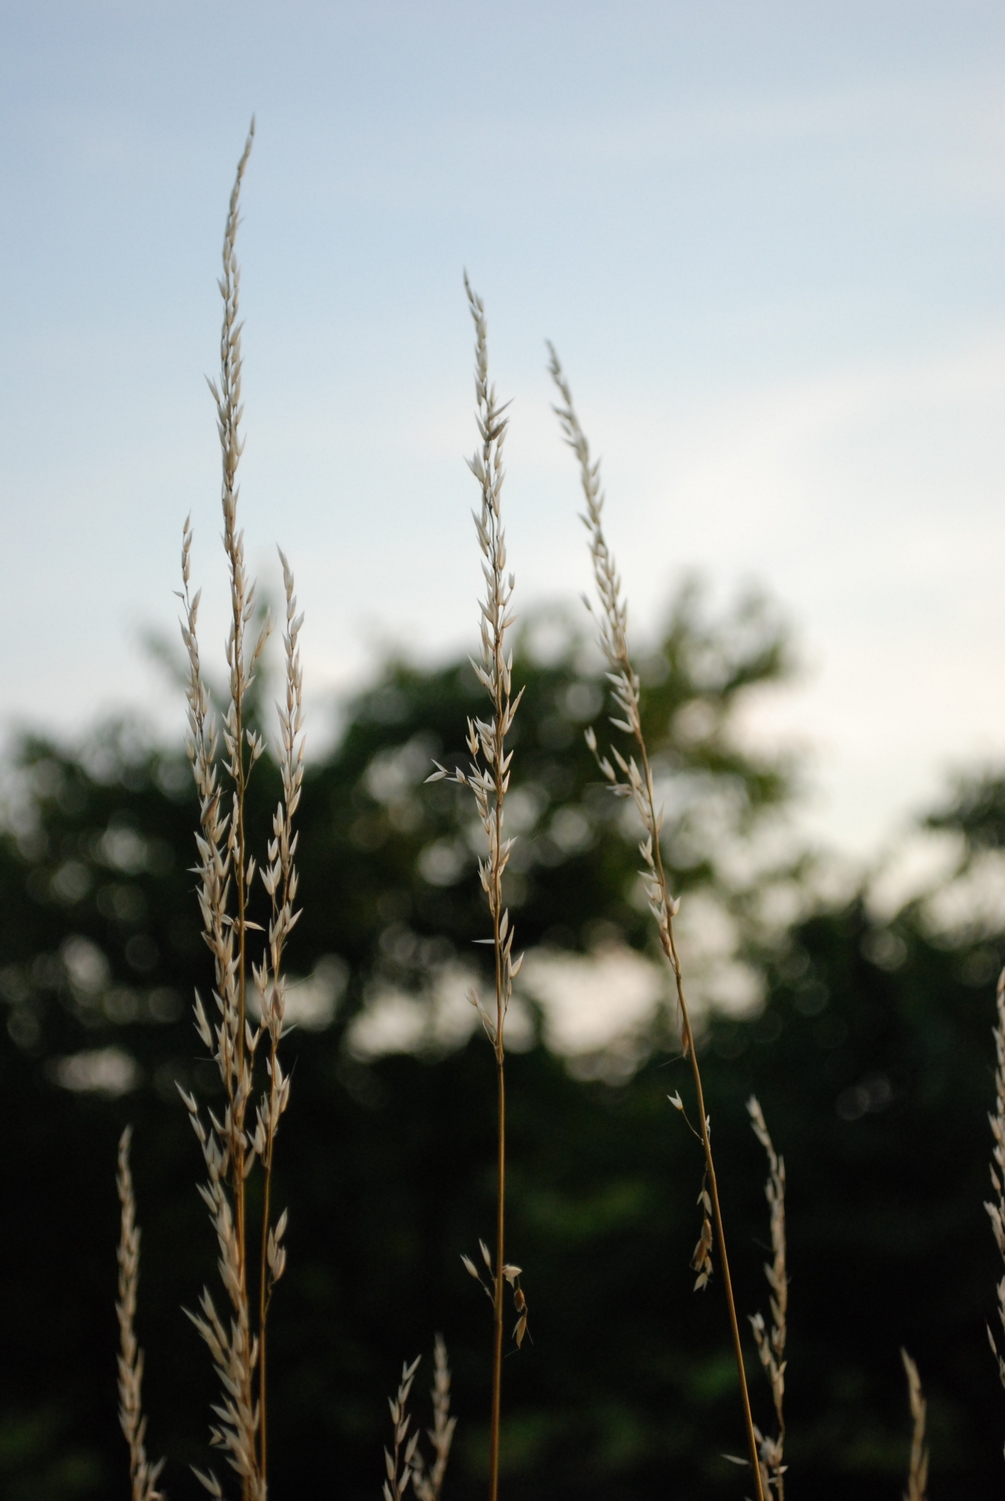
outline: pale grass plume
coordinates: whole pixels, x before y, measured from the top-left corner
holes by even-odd
[[[412,1463],[412,1479],[417,1501],[440,1501],[441,1494],[457,1420],[450,1412],[450,1390],[451,1376],[445,1343],[441,1335],[436,1334],[434,1348],[434,1378],[431,1393],[433,1409],[433,1427],[426,1432],[432,1448],[432,1463],[428,1464],[420,1448],[416,1448]]]
[[[384,1453],[386,1475],[383,1485],[383,1501],[402,1501],[410,1481],[412,1473],[412,1464],[419,1438],[419,1429],[413,1429],[410,1434],[411,1419],[407,1409],[407,1404],[415,1374],[421,1359],[419,1355],[411,1364],[403,1363],[400,1381],[395,1398],[388,1401],[393,1429],[393,1444],[391,1449],[385,1448]]]
[[[1005,1263],[1005,968],[998,978],[996,1001],[998,1026],[993,1029],[996,1052],[996,1068],[995,1075],[996,1097],[994,1113],[988,1116],[993,1137],[992,1160],[990,1171],[994,1199],[985,1203],[999,1252]],[[1005,1358],[989,1325],[988,1338],[997,1363],[1001,1383],[1005,1388]],[[1005,1335],[1005,1272],[997,1285],[998,1320]]]
[[[187,746],[200,803],[196,874],[203,933],[214,963],[213,1005],[210,1009],[195,995],[195,1028],[218,1068],[225,1098],[222,1112],[202,1112],[193,1096],[181,1092],[205,1159],[206,1182],[199,1187],[218,1241],[218,1267],[228,1310],[222,1314],[208,1288],[202,1291],[199,1313],[189,1315],[210,1350],[222,1390],[210,1436],[240,1480],[242,1501],[265,1501],[267,1490],[267,1316],[273,1290],[286,1268],[286,1211],[272,1219],[271,1186],[275,1138],[289,1101],[290,1081],[277,1057],[285,1018],[284,949],[297,918],[294,816],[300,799],[303,770],[303,718],[298,616],[293,575],[281,552],[286,599],[285,698],[279,707],[281,799],[274,817],[263,868],[250,851],[244,822],[248,777],[266,748],[261,735],[247,723],[248,698],[271,626],[267,619],[253,643],[248,637],[255,606],[255,588],[245,574],[243,535],[237,524],[237,474],[242,448],[240,274],[235,251],[242,182],[253,138],[253,123],[237,172],[226,224],[220,290],[224,305],[219,382],[210,384],[216,402],[222,463],[223,538],[230,579],[231,617],[226,649],[230,692],[222,726],[223,757],[201,666],[197,632],[199,597],[190,590],[192,532],[186,521],[182,548],[183,606],[182,635],[189,661]],[[260,928],[247,917],[255,876],[259,874],[270,901],[270,919],[257,964],[249,948]],[[263,1173],[262,1216],[258,1233],[249,1226],[245,1184],[257,1161]],[[263,1049],[266,1084],[249,1125],[259,1047]],[[216,1475],[195,1471],[211,1496],[224,1495]],[[248,982],[252,985],[257,1020],[249,1005]],[[257,1276],[257,1299],[252,1292],[252,1272]],[[258,1255],[250,1249],[257,1233]]]
[[[131,1501],[163,1501],[163,1494],[156,1486],[164,1463],[163,1459],[151,1464],[147,1457],[145,1445],[146,1421],[142,1408],[143,1351],[137,1345],[135,1326],[139,1278],[140,1232],[136,1222],[135,1200],[130,1165],[131,1127],[126,1127],[120,1139],[118,1151],[117,1186],[120,1205],[120,1237],[118,1249],[118,1295],[116,1306],[120,1335],[120,1349],[118,1360],[119,1421],[129,1449],[130,1465]]]
[[[487,327],[483,304],[465,277],[465,287],[476,332],[475,361],[476,421],[482,444],[467,462],[480,488],[480,510],[473,515],[483,563],[486,596],[480,602],[481,659],[470,664],[489,696],[493,710],[490,720],[468,719],[467,743],[472,759],[469,769],[449,772],[439,765],[428,781],[448,778],[471,789],[488,845],[488,854],[479,861],[479,877],[488,901],[496,953],[496,992],[493,1012],[487,1012],[473,992],[472,997],[500,1064],[505,1052],[505,1020],[522,957],[513,958],[514,932],[503,901],[502,884],[514,841],[504,838],[504,803],[510,784],[512,752],[506,750],[505,741],[512,728],[523,691],[512,697],[512,651],[507,649],[507,636],[514,619],[511,608],[515,580],[507,570],[507,549],[501,511],[501,493],[505,474],[502,456],[509,422],[488,377]]]
[[[904,1493],[904,1501],[926,1501],[928,1472],[928,1452],[925,1440],[926,1418],[926,1406],[917,1366],[906,1350],[902,1349],[901,1354],[908,1385],[911,1415],[913,1420],[912,1441],[909,1465],[908,1486]]]
[[[599,459],[594,459],[574,406],[571,390],[554,349],[549,343],[549,370],[562,402],[554,407],[564,439],[576,457],[585,504],[581,518],[586,528],[599,608],[594,613],[617,714],[610,719],[613,727],[628,736],[632,746],[627,756],[613,746],[608,757],[600,752],[592,728],[585,735],[603,777],[616,795],[633,799],[643,829],[639,847],[643,867],[641,874],[662,950],[673,974],[683,1053],[690,1061],[697,1102],[706,1173],[703,1190],[710,1198],[739,1383],[750,1464],[754,1475],[757,1501],[765,1501],[758,1446],[752,1416],[724,1234],[723,1222],[701,1077],[673,925],[680,903],[670,892],[660,844],[664,809],[657,807],[652,771],[642,725],[639,677],[633,665],[628,645],[628,610],[615,560],[607,543],[603,527],[604,496]],[[696,1255],[700,1269],[695,1288],[706,1288],[711,1267],[711,1228],[705,1215]]]
[[[468,464],[480,490],[480,507],[473,515],[482,559],[485,594],[480,603],[481,659],[471,663],[492,704],[490,719],[468,719],[467,745],[472,759],[468,770],[448,771],[439,764],[430,781],[447,777],[472,790],[489,853],[479,861],[479,877],[489,905],[495,973],[494,1005],[487,1011],[474,990],[470,994],[494,1051],[497,1068],[497,1212],[495,1260],[483,1252],[491,1281],[494,1320],[492,1406],[490,1429],[490,1501],[496,1501],[498,1489],[504,1301],[507,1266],[505,1258],[505,1021],[523,956],[513,957],[514,931],[503,897],[503,880],[514,841],[504,836],[504,805],[510,782],[513,751],[506,749],[506,739],[512,729],[522,693],[512,694],[512,650],[507,647],[515,578],[509,573],[500,499],[505,475],[503,453],[509,422],[488,375],[487,326],[483,301],[473,290],[465,274],[464,283],[475,332],[476,421],[480,442]],[[519,1291],[516,1337],[521,1344],[527,1327],[525,1295]]]
[[[785,1196],[786,1183],[784,1159],[776,1153],[758,1099],[752,1095],[747,1104],[753,1131],[768,1156],[769,1172],[765,1193],[769,1207],[772,1259],[764,1268],[770,1291],[771,1328],[770,1332],[760,1311],[750,1318],[759,1357],[770,1385],[777,1427],[775,1438],[758,1434],[765,1489],[773,1488],[777,1501],[783,1501],[785,1467],[783,1459],[785,1433],[784,1402],[786,1359],[788,1284],[786,1253]]]
[[[432,1463],[427,1462],[419,1447],[420,1431],[413,1427],[408,1405],[412,1384],[422,1357],[417,1357],[411,1364],[403,1363],[396,1396],[389,1403],[393,1433],[392,1446],[384,1449],[385,1475],[382,1491],[384,1501],[401,1501],[411,1482],[417,1501],[439,1501],[456,1425],[456,1418],[450,1415],[450,1373],[445,1342],[437,1333],[434,1350],[434,1381],[431,1393],[433,1408],[433,1427],[427,1431],[433,1452]]]

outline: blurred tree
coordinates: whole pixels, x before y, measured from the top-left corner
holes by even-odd
[[[11,1035],[28,1055],[45,1056],[112,1041],[130,1050],[149,1081],[157,1077],[169,1026],[186,1014],[193,986],[208,976],[190,875],[196,804],[184,755],[151,747],[133,726],[105,726],[76,751],[30,737],[19,746],[2,877],[7,901],[2,961]],[[343,734],[331,756],[310,768],[302,803],[299,857],[304,900],[294,956],[303,974],[334,954],[349,968],[343,1025],[374,975],[416,987],[484,931],[485,919],[476,869],[478,840],[464,796],[451,784],[424,785],[433,758],[466,765],[465,726],[483,707],[483,693],[466,661],[431,671],[396,659],[346,708]],[[508,898],[519,919],[521,943],[586,949],[600,932],[642,947],[648,942],[647,911],[636,880],[637,840],[632,819],[599,781],[581,729],[605,713],[601,667],[563,613],[536,616],[520,637],[516,678],[527,686],[514,739],[517,751],[510,823],[519,835]],[[753,916],[754,871],[734,872],[729,858],[791,795],[794,769],[787,757],[751,754],[737,740],[734,720],[746,692],[777,682],[790,666],[784,632],[762,599],[749,596],[718,622],[706,619],[698,589],[689,583],[678,594],[658,646],[645,660],[644,710],[656,768],[667,794],[666,851],[681,890],[711,890],[744,922]],[[259,829],[267,831],[279,784],[267,759],[256,770],[251,792]]]

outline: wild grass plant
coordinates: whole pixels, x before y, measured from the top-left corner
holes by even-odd
[[[481,661],[471,663],[492,704],[492,718],[468,720],[467,744],[472,760],[468,770],[437,767],[430,780],[451,779],[472,791],[488,854],[479,860],[479,877],[489,908],[495,992],[490,1010],[483,1005],[475,989],[469,993],[495,1056],[497,1112],[496,1220],[493,1256],[482,1240],[480,1248],[488,1283],[470,1257],[461,1257],[466,1270],[486,1289],[493,1307],[492,1384],[489,1466],[489,1497],[495,1501],[498,1496],[505,1305],[507,1286],[512,1292],[517,1315],[514,1336],[518,1349],[527,1333],[528,1315],[519,1266],[507,1262],[505,1251],[506,1163],[505,1023],[523,956],[513,957],[514,930],[502,889],[513,841],[504,837],[505,801],[510,784],[513,753],[506,743],[514,724],[523,690],[513,695],[513,656],[506,639],[514,620],[511,608],[515,581],[508,568],[500,498],[504,479],[503,452],[508,423],[488,374],[487,327],[483,303],[465,277],[465,287],[475,331],[475,376],[476,416],[480,445],[468,463],[480,489],[480,512],[474,516],[487,592],[480,604]]]
[[[215,1236],[222,1296],[206,1288],[191,1319],[210,1352],[220,1389],[209,1436],[236,1478],[241,1501],[266,1501],[268,1493],[269,1317],[273,1294],[286,1269],[286,1210],[277,1215],[272,1200],[276,1140],[291,1091],[279,1050],[286,1030],[286,945],[299,916],[294,820],[301,797],[304,747],[298,611],[293,576],[283,554],[285,671],[276,756],[283,790],[260,863],[246,821],[248,780],[267,747],[249,713],[250,696],[271,625],[255,629],[255,587],[246,577],[237,479],[242,447],[240,275],[235,252],[242,183],[252,143],[253,126],[238,166],[227,218],[223,249],[221,367],[213,390],[221,446],[223,538],[229,574],[228,694],[218,732],[197,641],[200,594],[191,592],[192,531],[185,523],[182,552],[183,639],[188,663],[188,752],[199,800],[196,876],[202,933],[213,962],[212,1001],[195,996],[195,1028],[217,1071],[219,1105],[207,1111],[191,1092],[181,1092],[203,1155],[205,1180],[199,1187]],[[640,825],[641,878],[674,995],[681,1056],[689,1066],[695,1107],[687,1109],[679,1091],[669,1098],[700,1144],[699,1235],[692,1262],[696,1292],[722,1286],[747,1452],[738,1462],[759,1501],[784,1501],[789,1270],[786,1239],[786,1173],[756,1096],[748,1101],[750,1124],[767,1157],[770,1258],[765,1265],[770,1317],[749,1316],[753,1347],[770,1391],[771,1425],[755,1421],[742,1328],[727,1253],[723,1208],[696,1036],[674,924],[679,908],[665,863],[661,806],[643,722],[640,678],[629,648],[627,603],[605,532],[599,460],[593,459],[557,355],[550,349],[550,371],[561,400],[555,408],[564,438],[577,459],[597,602],[594,615],[614,704],[612,726],[625,740],[603,752],[593,727],[585,735],[604,784],[634,806]],[[492,1308],[487,1473],[489,1501],[498,1501],[503,1443],[503,1378],[508,1302],[512,1298],[516,1349],[529,1335],[522,1268],[507,1258],[506,1021],[521,963],[505,893],[512,846],[504,818],[513,769],[512,735],[523,691],[513,683],[514,576],[509,572],[501,503],[508,418],[490,379],[485,305],[464,278],[474,331],[477,450],[468,462],[480,491],[474,520],[486,587],[480,608],[481,655],[471,663],[491,710],[467,722],[468,767],[437,765],[428,781],[451,781],[472,794],[485,845],[477,868],[490,926],[492,994],[470,993],[495,1064],[495,1225],[463,1265],[485,1290]],[[121,1221],[118,1292],[120,1424],[127,1442],[132,1501],[161,1501],[162,1461],[150,1461],[142,1396],[143,1356],[136,1338],[140,1237],[129,1161],[131,1130],[120,1140],[118,1174]],[[435,1336],[429,1455],[408,1406],[420,1361],[405,1362],[390,1408],[392,1440],[385,1452],[384,1501],[441,1501],[456,1424],[450,1405],[451,1377],[444,1340]],[[1005,971],[999,983],[992,1185],[996,1196],[987,1206],[1000,1252],[1005,1250]],[[923,1501],[927,1491],[926,1405],[916,1364],[902,1351],[913,1427],[906,1501]],[[222,1499],[225,1483],[209,1468],[195,1471],[207,1493]],[[997,1288],[1000,1320],[1005,1334],[1005,1276]],[[1004,1386],[1005,1360],[988,1331]]]
[[[426,1432],[434,1455],[430,1464],[420,1446],[420,1430],[411,1428],[412,1419],[407,1408],[412,1385],[421,1357],[403,1365],[396,1395],[389,1403],[393,1434],[392,1448],[384,1451],[386,1475],[383,1486],[384,1501],[401,1501],[411,1484],[418,1501],[439,1501],[445,1476],[456,1423],[450,1412],[450,1392],[451,1376],[443,1336],[437,1335],[434,1348],[434,1381],[431,1393],[434,1426]]]
[[[238,525],[238,468],[243,447],[240,273],[236,258],[241,188],[253,141],[253,121],[231,193],[223,245],[221,361],[218,383],[210,383],[217,413],[222,462],[223,541],[230,581],[230,624],[226,650],[229,696],[222,722],[223,755],[197,641],[200,593],[191,594],[192,529],[186,520],[182,548],[182,636],[188,660],[188,752],[199,800],[196,871],[203,938],[213,958],[214,986],[208,1009],[197,992],[194,1009],[196,1030],[218,1071],[223,1107],[204,1111],[192,1093],[179,1088],[202,1151],[207,1180],[199,1186],[216,1237],[224,1306],[204,1287],[198,1313],[188,1313],[210,1352],[220,1386],[210,1437],[238,1478],[242,1501],[266,1501],[268,1436],[267,1322],[273,1293],[285,1270],[287,1212],[274,1215],[271,1195],[275,1142],[291,1089],[278,1054],[284,1031],[286,984],[283,953],[298,918],[295,817],[301,794],[304,754],[300,629],[293,575],[281,552],[285,592],[285,700],[279,707],[278,759],[283,789],[262,863],[254,856],[245,814],[249,778],[267,746],[248,718],[249,697],[272,624],[267,615],[255,638],[248,634],[255,615],[255,587],[245,573],[243,533]],[[120,1393],[122,1423],[130,1448],[133,1501],[155,1501],[159,1466],[149,1467],[144,1452],[145,1421],[139,1404],[142,1364],[133,1335],[139,1244],[128,1166],[128,1134],[120,1147],[121,1238],[119,1315],[121,1332]],[[225,1494],[212,1469],[195,1473],[211,1497]],[[269,901],[265,925],[251,918],[261,888]],[[261,1181],[258,1206],[250,1202],[249,1182],[257,1166]]]
[[[771,1330],[760,1313],[750,1317],[757,1353],[770,1385],[777,1430],[775,1437],[765,1436],[753,1419],[743,1348],[727,1253],[722,1211],[695,1035],[688,1006],[673,925],[680,903],[670,893],[661,845],[663,810],[657,803],[653,774],[642,724],[639,680],[628,647],[628,613],[620,576],[603,531],[604,496],[599,459],[591,459],[590,446],[578,418],[569,385],[554,347],[549,343],[549,370],[562,403],[554,408],[565,441],[576,457],[586,510],[580,518],[586,528],[598,603],[597,637],[607,665],[615,711],[609,722],[632,742],[627,756],[613,745],[609,756],[600,753],[594,729],[586,730],[587,743],[607,784],[616,795],[633,801],[644,833],[638,848],[643,864],[641,875],[663,954],[670,965],[676,997],[681,1050],[691,1069],[699,1126],[693,1128],[678,1090],[670,1099],[701,1143],[706,1166],[698,1201],[703,1210],[701,1231],[691,1265],[698,1273],[693,1290],[705,1290],[712,1275],[715,1236],[735,1361],[749,1458],[735,1461],[750,1468],[758,1501],[784,1501],[784,1405],[788,1296],[785,1218],[785,1162],[777,1155],[756,1096],[747,1103],[753,1131],[767,1153],[770,1171],[765,1193],[769,1204],[772,1259],[764,1268],[771,1292]],[[925,1406],[916,1365],[902,1351],[914,1424],[907,1501],[925,1501],[928,1465],[925,1447]],[[988,1205],[998,1235],[1003,1219],[998,1206]],[[993,1117],[997,1152],[1005,1137]],[[1000,1081],[1003,1046],[998,1033]],[[998,1294],[1005,1301],[1005,1280]],[[1004,1235],[998,1241],[1005,1256]],[[993,1172],[996,1190],[1003,1192]]]
[[[599,460],[591,460],[589,445],[576,414],[571,391],[553,347],[549,346],[551,374],[563,404],[555,409],[566,442],[576,455],[585,503],[584,524],[587,530],[598,601],[598,639],[608,666],[616,715],[610,722],[633,742],[627,757],[613,745],[609,757],[599,753],[595,731],[587,730],[587,740],[601,773],[615,794],[633,800],[644,833],[639,846],[649,907],[656,924],[660,946],[671,970],[676,996],[682,1050],[691,1067],[705,1171],[699,1199],[703,1212],[700,1237],[694,1254],[695,1290],[706,1288],[712,1273],[713,1232],[710,1216],[714,1216],[720,1266],[739,1385],[749,1456],[759,1501],[764,1501],[760,1459],[752,1414],[738,1320],[727,1253],[722,1211],[697,1049],[673,927],[680,903],[670,894],[661,845],[663,810],[657,804],[653,775],[641,721],[640,680],[630,657],[627,633],[627,605],[615,563],[604,536],[602,511],[604,502]],[[683,1113],[684,1107],[678,1092],[671,1102]]]

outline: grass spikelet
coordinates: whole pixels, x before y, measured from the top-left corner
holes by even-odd
[[[904,1493],[904,1501],[926,1501],[928,1470],[928,1451],[925,1443],[926,1405],[916,1364],[903,1348],[901,1354],[908,1383],[910,1407],[913,1423],[912,1441],[907,1489]]]
[[[415,1374],[421,1359],[420,1355],[409,1365],[404,1362],[396,1397],[388,1400],[394,1433],[393,1448],[384,1450],[386,1477],[383,1484],[383,1501],[402,1501],[412,1475],[412,1462],[416,1451],[419,1435],[417,1428],[409,1435],[411,1420],[407,1410],[407,1404]]]
[[[403,1363],[398,1389],[394,1399],[388,1399],[393,1429],[393,1447],[384,1449],[385,1477],[383,1484],[383,1501],[402,1501],[410,1481],[418,1501],[439,1501],[457,1420],[450,1416],[450,1373],[445,1342],[437,1333],[434,1350],[434,1382],[431,1393],[433,1406],[433,1427],[427,1431],[433,1450],[433,1463],[429,1465],[419,1446],[419,1430],[412,1431],[408,1403],[412,1385],[421,1357],[417,1357],[411,1364]]]
[[[140,1231],[136,1223],[135,1202],[129,1159],[133,1128],[126,1127],[120,1139],[118,1151],[117,1185],[121,1214],[118,1253],[118,1295],[116,1307],[120,1333],[120,1351],[118,1359],[119,1421],[129,1449],[130,1463],[131,1501],[163,1501],[163,1493],[157,1489],[157,1482],[164,1463],[162,1459],[153,1464],[148,1461],[145,1446],[146,1422],[142,1409],[143,1352],[137,1345],[134,1326],[138,1294],[140,1246]]]
[[[639,847],[643,868],[641,873],[662,949],[673,973],[683,1052],[690,1061],[697,1102],[706,1174],[705,1189],[710,1197],[740,1388],[750,1464],[755,1477],[757,1501],[765,1501],[758,1449],[751,1410],[725,1240],[723,1222],[702,1083],[673,925],[680,903],[670,893],[660,847],[663,812],[656,804],[653,778],[641,720],[640,683],[628,650],[627,607],[615,561],[604,536],[602,515],[604,499],[599,460],[593,460],[573,403],[571,391],[553,346],[549,345],[549,369],[562,401],[554,408],[565,440],[576,456],[585,503],[582,521],[586,527],[599,606],[596,616],[599,641],[608,665],[608,676],[617,713],[610,722],[633,743],[628,757],[613,746],[609,757],[600,753],[593,729],[586,731],[587,744],[597,759],[599,770],[616,795],[633,799],[644,831]],[[703,1220],[701,1267],[713,1248],[705,1244],[705,1224]],[[696,1286],[707,1286],[707,1272],[701,1270]]]
[[[711,1220],[712,1207],[710,1197],[704,1180],[697,1202],[702,1208],[703,1214],[700,1236],[691,1260],[691,1266],[698,1274],[694,1286],[694,1291],[704,1290],[707,1286],[713,1270],[711,1255],[713,1240]]]
[[[750,1319],[759,1356],[770,1384],[777,1423],[777,1436],[760,1438],[760,1451],[766,1486],[773,1487],[777,1501],[783,1501],[785,1467],[783,1457],[785,1432],[784,1401],[786,1358],[788,1281],[786,1258],[785,1197],[785,1160],[776,1154],[757,1097],[751,1096],[747,1103],[753,1130],[768,1156],[769,1174],[765,1190],[770,1212],[772,1259],[764,1268],[770,1291],[771,1328],[769,1334],[762,1313],[754,1314]]]

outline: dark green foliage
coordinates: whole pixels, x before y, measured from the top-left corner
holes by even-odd
[[[703,624],[694,593],[684,593],[646,677],[646,726],[670,782],[668,837],[678,888],[715,890],[764,964],[769,1004],[757,1020],[713,1025],[703,1059],[740,1308],[766,1308],[764,1158],[747,1125],[744,1100],[756,1088],[788,1170],[790,1267],[789,1488],[792,1498],[891,1497],[901,1490],[909,1432],[898,1346],[916,1355],[930,1402],[934,1496],[999,1494],[1005,1409],[984,1332],[999,1271],[981,1200],[986,1196],[994,975],[1004,940],[983,933],[953,947],[931,939],[918,908],[874,931],[860,903],[812,916],[779,947],[761,942],[751,893],[726,880],[727,848],[788,793],[789,769],[753,763],[730,744],[729,713],[742,689],[778,675],[784,644],[762,609],[748,607],[720,626]],[[16,828],[0,849],[1,987],[9,1027],[0,1035],[0,1099],[5,1143],[0,1386],[0,1495],[37,1501],[127,1496],[125,1449],[115,1422],[115,1142],[124,1122],[135,1122],[134,1169],[143,1242],[139,1321],[152,1452],[169,1454],[166,1484],[172,1500],[200,1494],[185,1466],[203,1462],[212,1377],[198,1338],[181,1313],[212,1274],[213,1240],[194,1187],[201,1165],[173,1080],[204,1093],[214,1088],[187,1013],[193,984],[208,985],[190,863],[195,809],[183,758],[151,750],[122,731],[73,754],[37,739],[24,745]],[[465,828],[469,810],[448,785],[422,786],[430,758],[464,760],[464,716],[482,711],[481,694],[463,665],[428,673],[399,662],[352,705],[336,752],[310,771],[300,817],[303,918],[290,957],[301,974],[334,953],[349,965],[349,993],[330,1028],[289,1037],[294,1100],[279,1137],[276,1203],[290,1205],[289,1272],[277,1293],[270,1353],[275,1501],[332,1490],[351,1498],[378,1495],[387,1406],[402,1361],[447,1336],[460,1424],[447,1497],[479,1495],[487,1444],[489,1308],[458,1260],[492,1224],[493,1062],[483,1038],[438,1062],[400,1055],[364,1065],[346,1047],[346,1028],[369,983],[425,987],[439,966],[485,931]],[[579,1082],[540,1046],[510,1058],[510,1248],[524,1269],[534,1343],[506,1360],[505,1486],[525,1497],[740,1497],[744,1476],[719,1456],[742,1448],[720,1286],[694,1297],[688,1263],[700,1223],[701,1152],[665,1096],[689,1090],[686,1066],[659,1050],[625,1087]],[[584,948],[611,928],[643,946],[649,929],[633,898],[637,859],[614,800],[600,794],[579,730],[598,705],[596,671],[562,623],[546,660],[540,623],[524,639],[517,781],[529,820],[512,898],[521,941]],[[118,1097],[62,1088],[59,1059],[113,1046],[140,1067],[138,1087]],[[1002,789],[991,782],[942,821],[984,847]],[[252,822],[264,830],[278,791],[266,760],[252,785]],[[714,847],[698,847],[697,829],[713,806],[722,832]],[[752,1371],[758,1412],[768,1420],[768,1388]],[[428,1360],[415,1385],[415,1411],[423,1420]]]
[[[959,831],[965,835],[969,851],[973,853],[1005,847],[1005,782],[997,773],[986,771],[976,776],[959,778],[952,796],[945,807],[930,814],[926,821],[927,826],[934,829]]]

